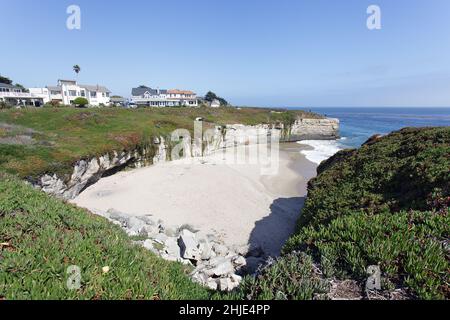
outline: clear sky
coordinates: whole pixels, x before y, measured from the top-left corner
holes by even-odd
[[[75,63],[81,66],[80,83],[105,85],[116,94],[130,96],[132,86],[145,84],[153,87],[191,89],[202,95],[210,89],[237,105],[318,107],[323,106],[450,106],[450,0],[173,0],[169,1],[141,0],[115,1],[97,0],[0,0],[1,20],[0,73],[28,87],[52,85],[60,78],[76,78],[71,68]],[[367,7],[372,4],[380,5],[382,12],[382,29],[371,31],[366,28]],[[81,30],[67,30],[66,25],[66,9],[71,3],[81,7]]]

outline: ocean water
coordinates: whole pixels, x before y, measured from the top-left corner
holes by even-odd
[[[302,151],[309,160],[318,164],[343,149],[360,147],[369,138],[375,134],[387,134],[405,127],[419,127],[450,126],[450,108],[353,108],[343,107],[341,108],[311,108],[312,111],[333,118],[337,118],[341,121],[340,128],[340,135],[342,138],[336,141],[303,141],[300,143],[308,145],[314,149]]]

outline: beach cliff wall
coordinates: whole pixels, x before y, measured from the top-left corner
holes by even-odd
[[[340,124],[339,119],[329,118],[322,119],[300,119],[296,120],[292,127],[292,130],[288,141],[294,142],[304,140],[333,140],[339,138],[339,132]]]
[[[127,166],[137,168],[170,160],[171,151],[174,143],[163,137],[155,137],[152,144],[140,147],[135,150],[127,151],[114,151],[101,156],[78,160],[73,166],[73,171],[71,175],[61,176],[54,174],[45,174],[31,184],[47,193],[66,200],[74,199],[85,189],[105,176],[111,175]],[[184,139],[174,144],[184,144],[183,149],[189,151],[186,156],[193,157],[205,156],[221,149],[250,144],[258,143],[259,139],[252,139],[250,132],[257,132],[258,136],[267,137],[275,134],[280,136],[282,142],[292,142],[304,140],[331,140],[339,138],[339,119],[298,119],[290,124],[263,124],[252,126],[238,124],[222,126],[217,126],[207,135],[203,135],[201,143],[194,143],[189,139]]]

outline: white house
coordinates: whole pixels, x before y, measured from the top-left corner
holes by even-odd
[[[149,87],[143,86],[132,89],[132,93],[131,102],[137,105],[143,106],[160,107],[168,107],[179,106],[196,107],[198,106],[198,102],[196,93],[186,90],[182,90],[174,89],[170,90],[160,89],[153,89]]]
[[[86,98],[91,106],[110,105],[110,97],[111,91],[106,88],[106,87],[98,85],[82,85],[73,80],[58,80],[58,84],[55,86],[48,86],[44,88],[29,88],[30,92],[44,99],[44,103],[55,102],[66,105],[73,104],[73,102],[76,98],[81,97]]]
[[[44,104],[44,99],[40,96],[34,94],[30,92],[26,92],[20,87],[8,84],[0,83],[0,101],[8,104],[14,106],[32,106],[39,107]]]
[[[215,99],[209,103],[209,106],[212,108],[220,108],[221,106],[221,102],[217,99]]]

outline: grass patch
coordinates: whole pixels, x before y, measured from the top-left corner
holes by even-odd
[[[187,269],[182,265],[164,261],[144,249],[132,244],[131,241],[121,229],[104,219],[45,195],[13,177],[0,174],[0,297],[8,299],[209,299],[209,292],[191,281],[187,275]],[[81,288],[77,290],[69,290],[66,284],[68,279],[67,268],[73,264],[81,268]],[[107,274],[101,270],[106,265],[111,269]]]

